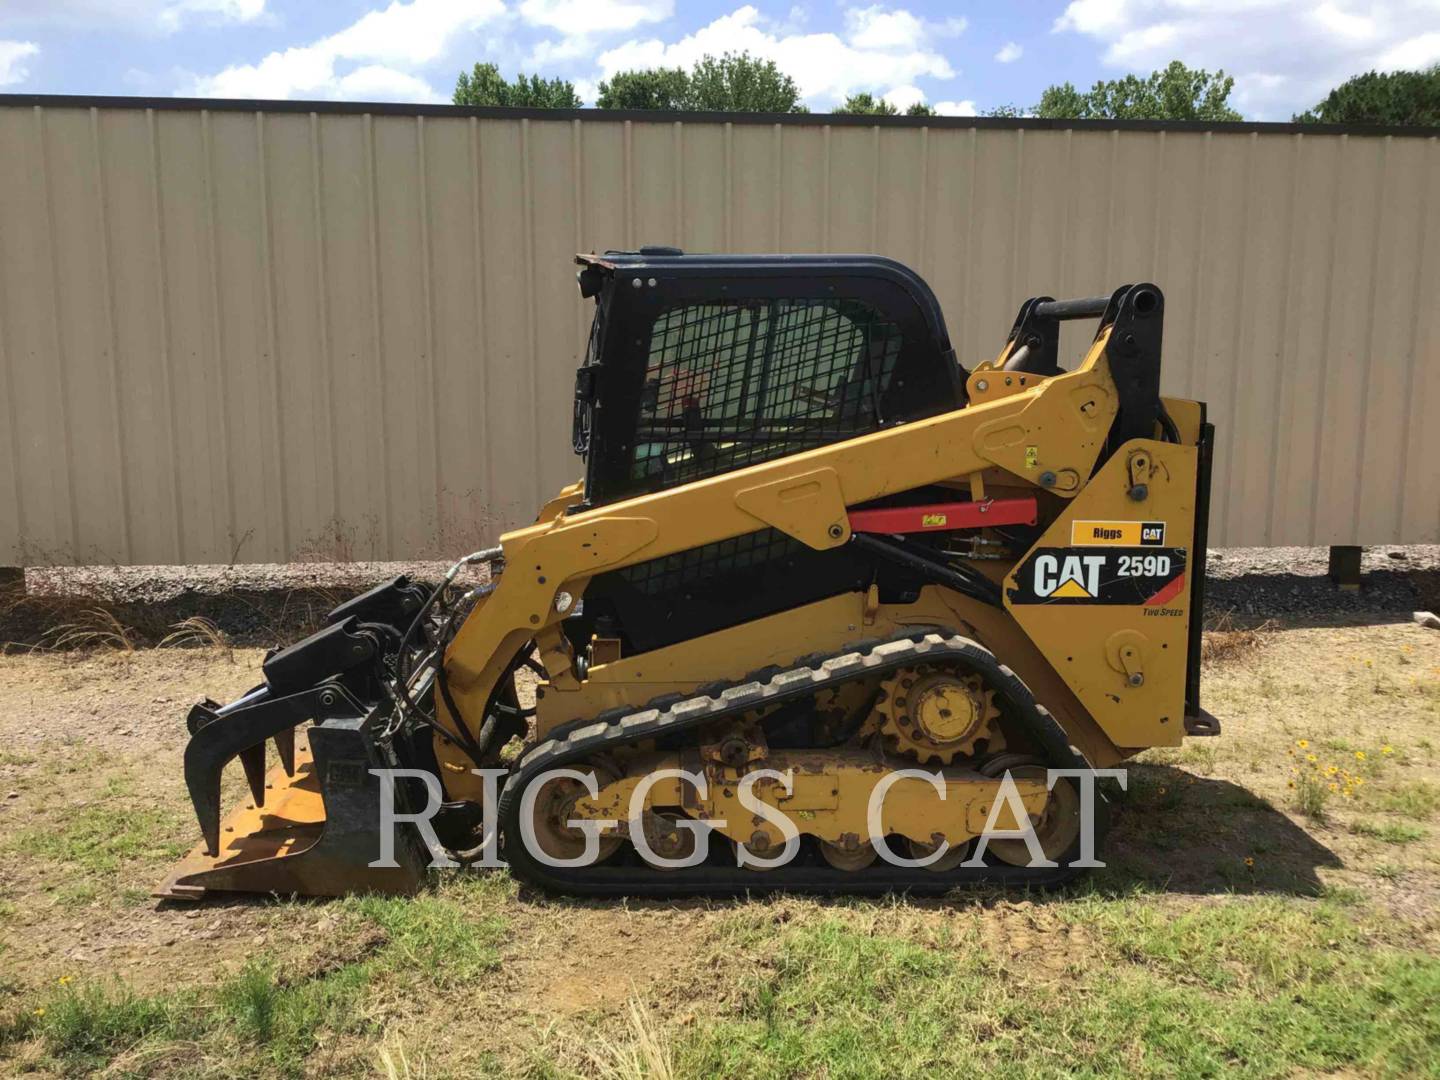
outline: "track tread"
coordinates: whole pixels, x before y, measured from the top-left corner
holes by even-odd
[[[507,780],[498,807],[502,838],[511,835],[524,785],[542,771],[570,766],[617,746],[675,734],[764,705],[790,700],[861,677],[885,673],[911,664],[952,657],[966,661],[995,683],[997,694],[1029,730],[1054,766],[1088,768],[1088,763],[1065,736],[1062,728],[1015,674],[982,645],[958,633],[927,627],[908,629],[889,639],[872,639],[832,654],[811,654],[789,668],[764,667],[732,683],[711,683],[687,698],[668,694],[634,710],[610,710],[590,722],[578,722],[528,750]],[[987,867],[937,873],[879,864],[861,875],[817,867],[790,866],[759,875],[746,869],[705,866],[662,873],[649,868],[596,866],[578,871],[548,867],[530,858],[520,843],[504,845],[511,870],[521,879],[548,890],[593,895],[721,895],[779,890],[864,893],[905,890],[940,894],[958,886],[989,884],[1054,887],[1079,873],[1063,863],[1058,869]]]

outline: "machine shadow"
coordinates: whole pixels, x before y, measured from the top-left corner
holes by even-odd
[[[1102,857],[1108,866],[1096,872],[1082,887],[1113,893],[1137,892],[1318,895],[1324,889],[1318,870],[1341,867],[1341,859],[1268,800],[1235,783],[1164,765],[1134,764],[1129,767],[1127,791],[1117,794],[1111,831]]]
[[[958,889],[943,898],[914,899],[921,906],[963,907],[990,904],[1003,897],[1043,903],[1081,895],[1122,897],[1148,893],[1254,895],[1319,896],[1324,890],[1318,871],[1342,866],[1340,858],[1267,800],[1237,784],[1164,765],[1133,764],[1128,767],[1127,791],[1111,791],[1111,828],[1100,855],[1105,865],[1056,890],[998,890],[991,888]],[[518,896],[523,900],[588,908],[623,906],[631,908],[724,907],[747,903],[747,897],[718,897],[694,899],[598,898],[555,896],[522,884]],[[837,895],[819,901],[846,906],[889,903],[895,894],[876,896]]]

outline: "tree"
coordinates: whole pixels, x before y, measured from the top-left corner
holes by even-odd
[[[774,61],[753,57],[747,52],[727,53],[718,58],[707,54],[697,62],[689,77],[688,108],[712,111],[744,111],[774,113],[801,113],[809,111],[800,101],[798,88],[793,78],[781,71]]]
[[[452,99],[454,105],[578,109],[582,104],[571,82],[559,78],[543,79],[538,74],[532,75],[517,74],[515,82],[509,82],[500,74],[496,65],[491,63],[475,63],[472,73],[460,72]]]
[[[848,96],[842,105],[833,110],[837,114],[872,115],[892,116],[897,114],[898,110],[894,105],[882,98],[875,98],[869,93],[859,93]]]
[[[1022,107],[1011,104],[1002,104],[986,109],[982,115],[993,118],[1014,119],[1025,117],[1027,113]]]
[[[1440,127],[1440,63],[1424,71],[1370,72],[1353,77],[1331,91],[1323,101],[1307,112],[1294,117],[1295,122],[1370,124]]]
[[[792,78],[781,71],[775,63],[743,52],[703,56],[688,73],[680,69],[646,69],[621,72],[601,84],[597,104],[601,108],[664,109],[785,113],[801,113],[809,111],[800,101],[798,88]]]
[[[900,109],[883,98],[876,98],[864,91],[847,97],[843,104],[832,110],[836,114],[891,116],[899,114]],[[913,103],[904,110],[904,115],[929,117],[937,115],[935,109],[922,101]]]
[[[1202,69],[1191,69],[1178,60],[1144,78],[1132,75],[1116,80],[1096,82],[1089,92],[1080,92],[1069,82],[1051,86],[1045,90],[1033,113],[1038,117],[1061,119],[1136,119],[1230,121],[1242,120],[1241,115],[1227,104],[1235,80],[1221,70],[1211,73]]]
[[[674,110],[686,108],[690,90],[690,78],[684,69],[658,69],[619,72],[612,79],[600,82],[597,106],[603,109],[655,109]]]

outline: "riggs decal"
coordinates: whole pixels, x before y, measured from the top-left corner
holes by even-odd
[[[1072,523],[1071,542],[1072,546],[1135,546],[1158,547],[1164,544],[1167,524],[1160,522],[1076,520]]]
[[[1011,604],[1045,604],[1054,603],[1182,606],[1187,551],[1183,548],[1109,547],[1098,550],[1093,546],[1037,549],[1016,572],[1007,594]]]

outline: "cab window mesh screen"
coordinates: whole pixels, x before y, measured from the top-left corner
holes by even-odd
[[[658,490],[840,440],[878,428],[884,419],[880,405],[900,355],[901,329],[863,302],[814,298],[684,305],[664,312],[654,323],[628,478],[633,491]]]

